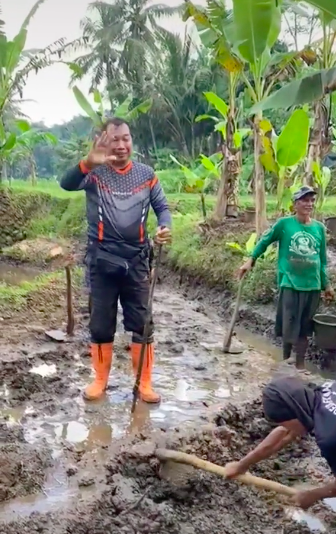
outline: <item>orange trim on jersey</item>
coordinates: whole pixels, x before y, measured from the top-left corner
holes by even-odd
[[[90,170],[85,161],[83,160],[79,162],[79,167],[82,173],[84,174],[88,174],[90,171]]]
[[[132,192],[134,194],[136,194],[141,191],[147,187],[151,187],[152,180],[147,180],[147,181],[133,189]]]
[[[142,222],[140,225],[140,242],[144,242],[145,238],[144,226]]]
[[[104,230],[104,226],[102,221],[99,221],[98,224],[98,239],[100,242],[103,241]]]
[[[133,162],[131,161],[129,161],[127,165],[123,168],[122,169],[114,167],[111,163],[111,166],[116,173],[120,174],[124,174],[128,172],[132,169],[133,165]]]
[[[153,176],[155,177],[151,180],[150,187],[150,189],[153,189],[154,187],[158,182],[159,181],[157,176]]]

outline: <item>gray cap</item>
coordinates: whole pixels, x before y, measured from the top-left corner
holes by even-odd
[[[294,202],[299,200],[306,196],[307,195],[315,195],[317,194],[315,190],[312,187],[308,186],[302,186],[299,190],[295,192],[293,196],[293,200]]]

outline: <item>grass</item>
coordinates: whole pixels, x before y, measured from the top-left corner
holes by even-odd
[[[244,244],[250,235],[252,230],[247,230],[241,225],[235,229],[232,225],[206,235],[200,230],[201,212],[200,196],[196,194],[178,193],[168,193],[167,197],[173,214],[173,242],[169,251],[169,260],[174,267],[186,271],[193,276],[205,279],[211,285],[217,285],[231,291],[235,291],[237,287],[235,273],[243,260],[242,255],[227,247],[227,242],[234,241]],[[21,200],[32,195],[43,194],[43,198],[50,198],[44,209],[34,215],[30,220],[26,230],[28,237],[57,237],[77,239],[85,233],[86,218],[85,213],[85,197],[83,192],[70,193],[62,190],[57,182],[40,180],[35,188],[25,182],[17,181],[13,183],[14,197]],[[252,302],[265,303],[273,301],[276,293],[276,285],[275,262],[270,259],[259,260],[253,272],[246,281],[244,292],[245,298]],[[21,289],[1,288],[8,298],[23,299],[32,289],[29,284]],[[328,197],[324,207],[324,215],[333,215],[336,211],[336,197]],[[273,218],[276,214],[276,198],[268,195],[267,200],[268,217]],[[241,208],[253,206],[253,196],[243,195],[240,199]],[[216,198],[208,194],[206,204],[209,214],[214,209]],[[149,232],[154,232],[156,223],[155,216],[151,214],[149,220]],[[167,175],[169,171],[162,171]]]
[[[0,314],[9,309],[18,311],[24,307],[30,306],[30,302],[36,296],[43,293],[46,289],[52,287],[55,292],[55,298],[52,299],[55,305],[57,301],[57,296],[60,296],[65,286],[65,279],[64,270],[58,270],[56,271],[42,274],[30,281],[24,281],[17,285],[11,285],[3,283],[0,283]],[[83,270],[79,267],[73,270],[72,277],[74,288],[78,287],[83,281]],[[42,304],[44,304],[44,299],[42,296]]]
[[[26,281],[14,286],[3,283],[0,284],[0,310],[9,305],[14,308],[17,309],[26,303],[27,297],[33,293],[39,291],[51,283],[62,279],[64,276],[63,272],[54,272],[40,275],[30,282]]]

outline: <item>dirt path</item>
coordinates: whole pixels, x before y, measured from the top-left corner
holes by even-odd
[[[0,470],[0,524],[2,533],[15,534],[28,527],[30,532],[69,534],[73,532],[97,534],[107,530],[129,533],[148,532],[196,534],[201,533],[246,533],[251,531],[250,517],[253,513],[253,529],[259,533],[306,532],[305,528],[287,520],[282,506],[270,504],[251,490],[244,489],[234,492],[228,483],[206,476],[197,479],[188,493],[175,490],[157,478],[156,464],[151,453],[145,458],[130,454],[127,441],[134,443],[133,434],[147,436],[155,429],[166,435],[167,430],[177,427],[186,428],[212,418],[217,406],[236,405],[236,412],[229,411],[229,422],[238,433],[237,452],[265,434],[265,423],[261,421],[260,404],[252,404],[250,413],[239,406],[258,397],[259,389],[280,366],[266,350],[255,351],[243,341],[241,355],[223,355],[221,349],[223,326],[218,316],[196,302],[189,301],[169,288],[159,287],[155,300],[157,360],[154,377],[155,385],[164,399],[159,407],[151,408],[140,404],[135,417],[130,417],[132,382],[130,363],[121,335],[117,338],[114,363],[106,398],[102,402],[89,404],[82,401],[81,390],[90,378],[91,368],[87,350],[87,335],[85,309],[78,306],[76,335],[70,343],[58,344],[46,341],[43,331],[46,324],[29,316],[13,317],[2,320],[0,346],[0,418],[2,431]],[[230,455],[223,445],[207,440],[194,443],[189,433],[184,445],[219,463],[230,459]],[[316,453],[309,446],[301,463],[296,456],[283,458],[284,465],[291,458],[290,470],[305,472],[307,459]],[[151,494],[134,513],[124,512],[148,488]],[[264,475],[280,478],[273,463],[264,468]],[[53,317],[53,324],[61,326],[64,310],[63,305]],[[324,473],[317,456],[310,467],[315,473]],[[244,429],[252,423],[256,426],[246,435]],[[119,451],[122,446],[129,452]]]

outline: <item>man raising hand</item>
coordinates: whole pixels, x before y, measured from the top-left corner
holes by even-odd
[[[91,297],[91,311],[90,322],[92,363],[95,371],[95,380],[86,389],[84,395],[88,400],[100,399],[107,387],[112,361],[113,347],[119,298],[123,309],[125,330],[133,333],[131,350],[134,374],[136,375],[139,361],[148,301],[150,279],[149,274],[149,251],[146,227],[150,206],[154,210],[158,224],[155,240],[161,245],[171,241],[171,217],[163,190],[152,168],[131,160],[132,150],[132,138],[129,126],[123,119],[113,118],[107,121],[88,156],[62,178],[60,187],[69,191],[84,189],[86,193],[88,228],[88,244],[87,265],[89,273]],[[152,331],[148,340],[139,391],[140,398],[145,402],[156,403],[160,401],[160,396],[153,391],[151,383],[154,358],[153,339]]]

